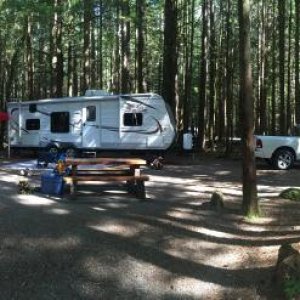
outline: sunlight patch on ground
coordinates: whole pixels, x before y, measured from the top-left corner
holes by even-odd
[[[50,209],[45,211],[46,213],[58,215],[65,215],[70,214],[70,211],[66,209],[56,208],[52,208]]]
[[[98,211],[107,211],[107,209],[106,208],[98,207],[91,207],[91,209]]]
[[[144,294],[151,295],[151,299],[158,298],[161,293],[163,293],[166,286],[164,281],[164,277],[167,276],[168,272],[153,264],[148,262],[141,261],[131,257],[129,257],[121,261],[120,264],[121,269],[128,270],[128,274],[127,272],[120,274],[120,281],[127,289],[132,290],[139,290]],[[165,275],[165,276],[158,276],[159,272]]]
[[[12,175],[4,174],[5,175],[0,175],[0,181],[9,182],[15,183],[19,181],[20,180],[20,176],[16,175]]]
[[[50,199],[41,197],[34,195],[17,195],[16,199],[15,200],[17,203],[28,206],[48,206],[52,205],[56,203],[55,201]]]
[[[150,182],[148,183],[155,182],[156,186],[158,184],[156,183],[171,184],[169,183],[174,184],[184,185],[189,184],[196,183],[199,181],[195,179],[189,179],[177,177],[159,176],[151,175],[150,178]]]
[[[89,277],[92,281],[90,282],[94,283],[98,283],[97,282],[101,283],[110,278],[115,278],[115,276],[117,276],[112,269],[114,265],[114,263],[109,263],[116,260],[117,262],[117,258],[112,255],[114,254],[110,254],[108,253],[104,256],[105,260],[104,261],[103,256],[99,259],[98,257],[94,256],[87,256],[83,257],[83,259],[81,263],[83,271],[84,270],[88,273]]]
[[[195,195],[195,192],[202,193],[212,193],[218,191],[224,193],[229,194],[233,196],[241,196],[242,194],[242,192],[240,188],[239,187],[235,188],[223,186],[217,183],[216,182],[216,186],[208,186],[202,185],[192,186],[186,187],[187,191],[187,193],[192,193],[192,195]]]
[[[229,175],[233,172],[229,171],[217,171],[213,174],[218,175]]]
[[[118,221],[114,220],[113,221],[105,223],[106,224],[97,225],[93,225],[87,226],[90,228],[97,231],[116,235],[129,238],[134,237],[140,233],[140,232],[147,226],[143,224],[139,224],[132,222],[132,224],[129,224],[129,222],[125,224],[119,224],[115,223]]]
[[[197,221],[199,220],[199,216],[197,215],[193,215],[189,212],[178,211],[174,209],[169,211],[168,212],[167,210],[166,215],[171,217],[173,218],[185,220]]]
[[[212,283],[205,282],[191,278],[189,278],[181,276],[176,279],[173,280],[172,284],[174,287],[174,294],[179,295],[177,294],[185,295],[187,300],[190,297],[194,299],[213,299],[211,298],[207,298],[207,295],[212,295],[212,289],[216,295],[217,293],[217,289],[223,287],[216,284]],[[181,298],[184,299],[185,297]],[[192,289],[190,288],[193,287]]]
[[[107,203],[104,205],[108,208],[118,209],[122,208],[126,208],[130,205],[127,203],[123,203],[120,202],[116,203]],[[112,200],[116,200],[121,199],[117,197],[113,197]]]

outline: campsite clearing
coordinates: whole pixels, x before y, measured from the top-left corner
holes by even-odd
[[[148,201],[141,201],[110,185],[106,185],[95,195],[72,201],[57,197],[47,197],[41,194],[21,195],[17,193],[17,185],[20,175],[0,171],[0,240],[0,287],[2,299],[281,299],[273,280],[274,269],[280,244],[287,242],[300,243],[300,204],[278,198],[279,193],[286,188],[299,186],[299,166],[289,171],[268,170],[266,165],[259,165],[258,182],[260,201],[265,217],[255,220],[246,220],[239,212],[242,194],[240,180],[241,170],[239,161],[216,159],[205,159],[195,162],[179,160],[182,164],[166,165],[163,170],[144,170],[151,178],[146,184]],[[225,209],[221,212],[209,211],[205,205],[215,190],[222,192],[225,198]]]

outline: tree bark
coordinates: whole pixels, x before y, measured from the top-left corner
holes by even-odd
[[[136,29],[136,61],[137,65],[136,76],[137,86],[136,90],[139,94],[140,93],[144,92],[144,87],[143,83],[144,78],[143,74],[144,64],[143,58],[144,48],[144,33],[143,29],[144,19],[144,12],[145,0],[139,0],[141,1],[136,1],[136,12],[137,16]]]
[[[91,19],[92,4],[91,0],[85,0],[84,3],[84,25],[83,50],[83,74],[82,91],[83,93],[88,89],[90,88],[90,62],[91,34],[90,36],[91,28]]]
[[[30,100],[34,100],[34,77],[33,79],[34,69],[33,65],[34,63],[33,55],[32,42],[32,25],[31,16],[27,16],[27,34],[26,38],[27,62],[27,76],[28,80],[27,85],[28,99]]]
[[[285,136],[286,132],[286,115],[285,92],[285,1],[279,0],[278,1],[278,14],[279,12],[278,18],[279,40],[279,81],[280,113],[280,119],[279,117],[280,125],[280,134]]]
[[[295,0],[295,102],[296,124],[300,126],[300,82],[299,78],[300,74],[299,55],[300,50],[299,52],[300,44],[299,46],[300,30],[300,2],[299,0]]]
[[[258,215],[259,211],[257,195],[256,172],[256,168],[254,150],[254,113],[252,81],[251,59],[250,48],[250,5],[249,0],[239,0],[239,24],[240,46],[240,112],[242,128],[242,133],[243,171],[243,199],[242,208],[245,215]]]
[[[163,65],[163,74],[162,95],[166,102],[169,103],[175,116],[176,107],[175,92],[175,79],[177,71],[177,48],[176,50],[177,42],[177,13],[176,0],[165,0],[164,12],[165,18],[164,36]]]
[[[129,0],[124,0],[121,7],[122,9],[122,18],[123,16],[121,23],[121,56],[122,60],[121,75],[121,92],[124,93],[129,93],[131,90],[130,67],[130,15],[130,11]]]
[[[214,143],[214,139],[215,115],[215,111],[216,81],[216,58],[215,25],[215,12],[214,1],[210,0],[210,8],[209,12],[210,26],[210,37],[209,58],[209,125],[208,123],[209,140],[211,145],[211,149],[214,149],[213,145]]]
[[[202,27],[201,48],[200,67],[199,90],[199,100],[198,123],[198,133],[197,146],[199,150],[203,150],[205,141],[205,130],[206,124],[205,120],[206,118],[205,114],[206,102],[206,93],[207,71],[207,54],[208,50],[207,35],[208,31],[207,26],[208,21],[207,18],[208,14],[207,10],[208,10],[207,0],[203,0],[202,7]]]
[[[232,9],[231,0],[227,1],[226,24],[227,31],[226,40],[226,56],[225,54],[226,62],[226,70],[225,74],[226,80],[226,134],[226,155],[229,155],[232,151],[233,124],[233,98],[232,100],[233,95],[232,91],[233,73],[233,64],[232,60],[233,60],[232,37]]]

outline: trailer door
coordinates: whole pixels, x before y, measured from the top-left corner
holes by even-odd
[[[101,123],[100,121],[101,127],[101,147],[107,149],[120,149],[120,104],[119,99],[109,99],[101,102]]]
[[[95,102],[89,102],[83,109],[83,116],[82,137],[82,147],[85,148],[99,148],[101,147],[100,126],[100,104]]]

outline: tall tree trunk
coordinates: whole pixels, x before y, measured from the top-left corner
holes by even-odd
[[[287,91],[286,112],[286,133],[291,134],[292,126],[292,120],[293,116],[291,108],[291,103],[292,99],[291,94],[291,71],[292,67],[291,62],[291,47],[292,41],[291,43],[292,27],[292,22],[293,24],[292,15],[292,10],[293,8],[292,1],[290,1],[289,12],[288,34],[288,55],[287,68],[288,66],[287,75]]]
[[[28,16],[27,21],[27,34],[26,38],[27,62],[27,75],[28,81],[27,83],[28,99],[33,100],[34,98],[34,85],[33,72],[34,74],[33,66],[34,62],[33,58],[32,39],[32,25],[31,16]]]
[[[97,40],[98,44],[99,56],[97,59],[98,64],[97,71],[98,69],[99,83],[99,88],[102,89],[103,89],[103,15],[101,12],[101,14],[98,21],[99,23],[99,32]],[[103,5],[103,1],[101,0],[100,0],[100,6],[102,9]]]
[[[120,45],[120,24],[119,26],[120,20],[120,10],[119,6],[117,6],[116,13],[116,18],[117,22],[115,24],[115,31],[116,33],[114,37],[113,56],[112,61],[113,59],[113,65],[112,84],[112,91],[116,93],[119,93],[120,89],[120,71],[119,73],[120,67],[120,51],[119,53]]]
[[[136,39],[137,41],[136,52],[137,72],[136,70],[137,82],[137,86],[136,90],[139,94],[140,93],[144,92],[144,83],[143,85],[144,79],[143,73],[144,65],[143,61],[144,45],[144,33],[143,29],[144,19],[145,0],[139,0],[141,1],[136,1],[136,12],[137,16],[136,29]]]
[[[163,60],[163,74],[162,95],[166,102],[169,103],[175,116],[176,107],[175,90],[175,79],[177,71],[177,48],[176,50],[177,42],[177,13],[176,0],[165,0],[164,13],[165,18],[164,37]]]
[[[68,93],[67,93],[69,97],[75,96],[73,94],[73,54],[74,56],[73,52],[74,50],[72,46],[72,42],[70,41],[69,40],[68,47],[68,72],[67,79],[68,77],[67,85]]]
[[[84,3],[84,23],[83,28],[84,26],[83,49],[83,74],[82,91],[83,93],[88,89],[90,88],[90,74],[91,70],[90,65],[90,59],[91,37],[90,32],[91,32],[92,2],[91,0],[85,0]]]
[[[299,52],[300,44],[299,46],[300,30],[300,2],[299,0],[295,0],[295,102],[296,124],[300,126],[300,79],[299,81],[300,71]],[[300,132],[300,127],[299,129],[299,134]]]
[[[201,48],[200,67],[199,90],[199,100],[198,123],[198,139],[197,141],[199,150],[203,150],[205,141],[205,127],[206,123],[205,121],[206,93],[207,71],[207,54],[208,50],[207,35],[208,32],[207,27],[208,20],[207,19],[208,14],[207,10],[208,10],[207,0],[203,0],[202,7],[202,27]]]
[[[210,16],[210,39],[209,56],[210,59],[209,64],[209,125],[208,123],[209,139],[209,140],[213,150],[214,139],[215,115],[215,103],[216,89],[215,91],[216,85],[215,87],[216,81],[216,53],[215,30],[215,12],[214,1],[210,0],[210,6],[209,4],[210,10],[209,14]]]
[[[194,34],[195,30],[194,25],[194,16],[195,0],[191,0],[191,8],[189,11],[189,7],[187,4],[187,15],[186,34],[189,39],[186,43],[186,47],[185,78],[185,90],[183,102],[183,131],[186,132],[191,125],[193,121],[191,117],[191,105],[192,87],[193,69],[194,47]],[[189,38],[188,36],[188,25],[190,22],[191,30]]]
[[[242,129],[242,140],[243,162],[243,202],[242,207],[245,215],[259,215],[259,209],[257,195],[256,172],[256,168],[254,150],[254,109],[253,100],[252,79],[250,45],[250,5],[249,0],[239,0],[239,17],[240,49],[240,79],[241,83],[240,98],[240,109]]]
[[[122,7],[122,15],[121,40],[121,56],[122,60],[121,79],[121,92],[124,93],[128,93],[131,91],[130,68],[130,9],[129,0],[124,0],[121,7]]]
[[[268,76],[267,55],[267,44],[266,46],[267,41],[268,21],[269,20],[266,5],[263,1],[262,5],[261,16],[262,27],[261,38],[261,85],[259,97],[259,118],[260,122],[258,130],[260,134],[266,134],[267,126],[267,121],[269,117],[267,113],[267,80]]]
[[[285,1],[279,0],[278,1],[278,18],[279,40],[279,86],[280,108],[280,134],[282,135],[286,134],[286,116],[285,93]]]
[[[78,66],[78,62],[76,52],[74,48],[74,53],[72,58],[73,64],[73,69],[72,67],[73,75],[72,74],[73,82],[73,96],[78,96],[79,92],[78,90],[79,86]]]
[[[56,76],[56,85],[57,89],[56,93],[56,97],[62,97],[63,95],[64,72],[63,49],[62,36],[63,21],[62,12],[62,8],[61,7],[63,4],[62,0],[58,0],[58,8],[57,31],[57,55]]]
[[[52,56],[51,64],[52,68],[51,85],[51,97],[62,97],[63,91],[63,60],[62,37],[62,0],[54,0],[54,14],[53,19],[51,39],[50,41],[51,45],[50,45]]]
[[[277,86],[276,82],[277,74],[277,52],[276,43],[277,31],[274,20],[273,18],[272,44],[272,82],[271,103],[271,134],[274,135],[276,134],[276,100],[277,92],[276,94]],[[276,0],[274,0],[273,5],[273,15],[275,15],[276,9],[275,4]]]
[[[232,37],[232,11],[231,0],[227,1],[226,24],[227,31],[226,40],[226,74],[225,72],[226,78],[226,117],[226,155],[229,155],[232,151],[233,124],[233,101],[232,97],[233,97],[232,93],[233,71],[233,64],[232,60],[233,60]]]
[[[219,12],[220,18],[219,41],[218,46],[219,52],[218,57],[217,70],[217,88],[216,86],[218,108],[216,121],[216,125],[218,140],[220,142],[224,139],[225,120],[225,101],[224,90],[225,92],[224,85],[224,78],[225,58],[226,54],[224,44],[225,36],[227,40],[228,35],[227,24],[227,19],[226,21],[226,25],[224,23],[224,3],[222,0],[220,3],[220,8]],[[227,0],[227,9],[230,5],[231,0]],[[230,15],[230,12],[227,12],[226,15]],[[226,26],[226,30],[225,29]]]
[[[96,35],[97,28],[95,22],[91,25],[90,40],[91,38],[90,60],[90,86],[91,88],[95,88],[96,86],[96,46],[96,39],[97,33]]]

